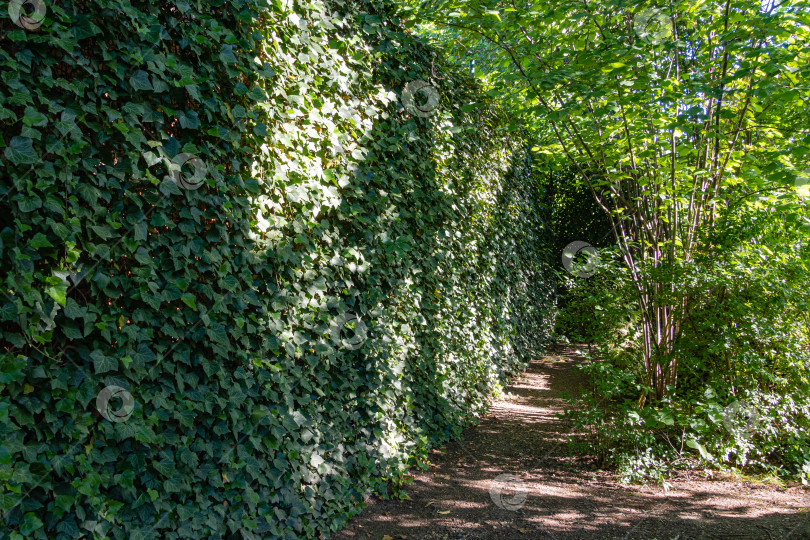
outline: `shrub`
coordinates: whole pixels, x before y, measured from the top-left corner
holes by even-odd
[[[616,330],[622,320],[638,317],[622,308],[633,295],[628,282],[605,255],[600,273],[569,288],[576,300],[559,315],[561,320],[578,322],[589,309],[598,313],[588,322],[600,341],[591,363],[582,366],[593,382],[594,392],[578,401],[577,410],[570,413],[579,427],[588,427],[598,457],[619,467],[627,479],[662,481],[671,468],[700,462],[723,468],[745,469],[810,482],[810,392],[806,286],[808,251],[805,234],[796,224],[784,223],[780,214],[759,204],[723,213],[707,244],[713,247],[693,262],[666,269],[676,290],[685,293],[685,323],[677,335],[674,358],[678,361],[678,380],[671,396],[639,408],[640,398],[652,390],[644,387],[643,365],[640,358],[641,336]],[[651,305],[667,305],[668,298],[655,298]]]

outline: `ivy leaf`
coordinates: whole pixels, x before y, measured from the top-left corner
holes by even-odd
[[[0,305],[0,321],[8,321],[13,319],[16,315],[16,309],[13,303],[9,302]]]
[[[61,280],[54,280],[49,287],[46,287],[45,292],[55,301],[61,306],[65,307],[66,301],[66,297],[68,282]]]
[[[189,293],[185,293],[181,298],[182,301],[189,307],[195,311],[197,311],[197,308],[195,298],[193,294]]]
[[[193,426],[194,419],[196,415],[194,411],[189,409],[187,409],[180,411],[175,411],[175,416],[181,424],[189,428]]]
[[[293,415],[293,420],[300,428],[308,423],[307,418],[299,411],[295,411]]]
[[[233,52],[233,45],[223,44],[221,50],[220,54],[219,56],[223,63],[228,64],[233,64],[237,62],[237,60]]]
[[[149,75],[146,71],[142,70],[137,70],[130,78],[129,80],[133,90],[141,90],[152,91],[154,87],[150,81]]]
[[[0,511],[5,512],[15,507],[18,503],[18,495],[10,493],[5,492],[0,494]]]
[[[185,129],[195,129],[195,130],[199,128],[199,121],[198,114],[194,111],[187,111],[180,115],[179,119],[181,127]]]
[[[32,145],[32,138],[14,136],[11,140],[8,147],[5,149],[4,154],[7,159],[13,163],[19,165],[27,165],[34,164],[39,162],[39,157]]]
[[[25,520],[20,527],[20,533],[25,537],[31,536],[33,532],[36,531],[44,526],[43,522],[40,520],[34,512],[29,512],[25,514]]]
[[[224,343],[228,341],[228,337],[227,332],[225,326],[219,323],[214,323],[211,328],[206,331],[207,335],[215,342]]]
[[[230,291],[234,291],[238,287],[239,283],[237,279],[233,275],[229,275],[222,279],[222,286]]]
[[[105,355],[97,350],[90,354],[92,361],[93,359],[95,373],[99,374],[113,371],[118,369],[118,360],[114,358]]]
[[[153,351],[149,347],[146,343],[140,343],[137,348],[137,352],[132,355],[134,360],[140,364],[144,364],[144,365],[152,363],[156,361],[156,357]]]
[[[146,266],[150,266],[152,263],[152,259],[149,255],[148,251],[142,246],[137,249],[134,255],[134,257],[137,261]]]
[[[42,127],[47,125],[48,121],[47,117],[29,105],[25,110],[23,121],[25,125],[30,126]]]
[[[36,249],[36,248],[49,247],[53,247],[53,244],[51,244],[45,235],[41,233],[37,233],[34,237],[29,243],[29,246]]]
[[[67,317],[73,320],[78,318],[82,318],[86,315],[88,308],[80,305],[72,298],[67,298],[64,312]]]
[[[33,196],[21,198],[18,203],[21,212],[26,213],[31,212],[42,207],[42,202],[40,198],[35,195],[31,195]]]

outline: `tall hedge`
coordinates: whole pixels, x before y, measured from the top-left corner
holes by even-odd
[[[432,446],[450,438],[485,410],[487,397],[542,346],[553,324],[553,296],[542,194],[523,140],[503,133],[501,113],[483,97],[470,79],[447,68],[438,55],[408,35],[388,3],[314,0],[310,2],[65,0],[55,3],[37,1],[0,23],[0,332],[0,538],[294,538],[327,536],[361,508],[363,496],[396,481]]]

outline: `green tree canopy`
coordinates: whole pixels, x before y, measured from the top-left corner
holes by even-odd
[[[635,282],[644,333],[644,361],[649,381],[659,398],[675,385],[677,366],[671,350],[691,307],[666,272],[693,261],[697,253],[708,248],[707,234],[722,211],[746,204],[765,204],[777,207],[788,226],[808,223],[806,207],[794,188],[806,184],[810,130],[806,109],[810,100],[810,2],[754,3],[743,0],[672,1],[668,4],[619,0],[534,3],[478,0],[426,2],[418,6],[425,33],[442,36],[459,51],[447,35],[461,35],[472,41],[471,50],[485,50],[489,70],[484,76],[493,92],[521,114],[543,142],[539,150],[572,165],[587,182],[600,206],[611,216],[617,243]]]

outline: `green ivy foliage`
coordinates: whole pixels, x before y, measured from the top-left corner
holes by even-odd
[[[555,167],[552,162],[542,161],[535,164],[536,173],[543,179],[545,203],[550,215],[550,228],[552,232],[553,256],[552,265],[559,270],[557,305],[559,312],[556,322],[556,332],[561,339],[581,343],[597,343],[600,331],[605,328],[601,320],[606,313],[597,313],[601,306],[588,300],[591,293],[588,284],[596,280],[601,280],[603,276],[592,276],[584,280],[564,270],[561,262],[562,254],[570,243],[578,241],[586,242],[599,250],[603,250],[615,244],[615,238],[608,214],[600,207],[587,184],[572,168]]]
[[[405,470],[486,410],[487,396],[543,346],[553,326],[554,283],[548,266],[550,243],[538,180],[525,141],[500,129],[508,120],[463,76],[407,33],[390,5],[376,2],[262,2],[258,0],[137,2],[87,0],[44,4],[45,18],[0,22],[0,207],[0,506],[3,538],[294,538],[328,536],[359,510],[364,496],[399,481]],[[408,102],[406,88],[416,80],[431,86],[435,100],[424,102],[425,90]]]

